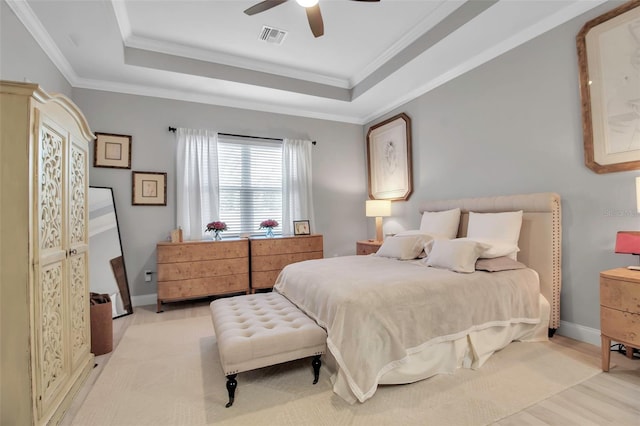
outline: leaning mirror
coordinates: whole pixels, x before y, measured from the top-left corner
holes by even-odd
[[[92,293],[109,294],[112,302],[112,316],[115,318],[133,313],[122,249],[117,217],[112,188],[106,187],[93,187],[89,187],[89,229],[90,289]]]

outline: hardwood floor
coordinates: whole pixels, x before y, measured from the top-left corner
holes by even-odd
[[[609,372],[600,374],[513,415],[499,421],[494,425],[507,426],[578,425],[582,426],[593,425],[640,425],[640,358],[630,359],[616,352],[612,352],[611,359],[612,367]],[[155,305],[136,307],[133,314],[115,319],[113,323],[114,339],[114,351],[129,325],[175,320],[209,315],[209,300],[165,304],[163,313],[157,314]],[[69,426],[112,353],[96,356],[96,366],[63,419],[61,426]],[[600,358],[600,347],[557,335],[550,341],[590,356]]]

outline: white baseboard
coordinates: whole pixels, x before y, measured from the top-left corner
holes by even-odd
[[[132,304],[133,307],[149,305],[156,305],[157,303],[157,294],[147,294],[145,295],[135,296],[131,296]]]
[[[557,333],[563,336],[567,337],[600,347],[601,343],[600,330],[565,321],[561,320]]]

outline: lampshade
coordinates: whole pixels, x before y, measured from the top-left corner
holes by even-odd
[[[630,254],[640,254],[640,231],[618,231],[616,238],[615,253]]]
[[[318,0],[296,0],[297,3],[301,6],[307,8],[305,7],[310,7],[315,6],[318,2]]]
[[[366,200],[366,217],[386,217],[391,216],[391,202],[388,200]]]

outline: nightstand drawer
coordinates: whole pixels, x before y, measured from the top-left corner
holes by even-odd
[[[636,347],[640,347],[640,314],[635,314],[621,311],[605,307],[601,307],[601,333],[612,338],[614,340],[620,340]]]
[[[634,313],[640,313],[640,285],[631,282],[611,279],[605,277],[601,277],[600,288],[600,304],[607,307],[614,308],[618,310]]]
[[[371,254],[376,253],[381,246],[383,242],[375,241],[368,241],[357,241],[356,250],[356,255],[367,255]]]

